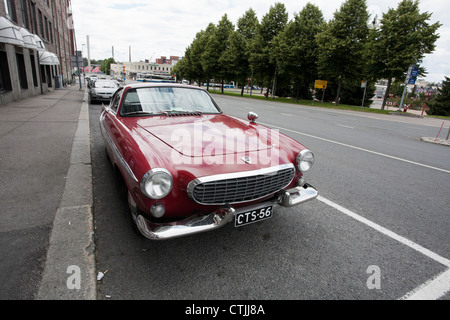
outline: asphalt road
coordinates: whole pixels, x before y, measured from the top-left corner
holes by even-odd
[[[131,228],[125,201],[118,199],[114,184],[112,167],[107,159],[98,124],[101,105],[90,105],[91,142],[97,270],[105,273],[99,284],[99,299],[233,299],[290,300],[313,299],[325,300],[334,299],[380,300],[413,297],[449,299],[450,277],[450,249],[448,235],[450,231],[449,199],[450,177],[450,147],[420,142],[420,137],[435,136],[439,129],[437,121],[393,116],[376,115],[297,106],[214,95],[224,112],[244,119],[249,110],[259,114],[258,122],[271,126],[299,141],[315,153],[316,161],[312,170],[306,175],[307,181],[319,190],[320,198],[297,207],[279,209],[272,219],[237,229],[230,224],[216,231],[162,242],[154,242],[138,237]]]

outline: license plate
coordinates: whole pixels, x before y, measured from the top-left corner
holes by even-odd
[[[250,209],[246,211],[236,213],[235,216],[235,227],[238,227],[246,225],[263,220],[271,218],[273,214],[273,206],[271,205],[267,205],[269,206],[259,207],[255,209]]]

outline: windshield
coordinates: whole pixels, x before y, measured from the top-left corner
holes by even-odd
[[[116,82],[112,81],[105,81],[97,80],[94,85],[97,88],[117,88],[118,86]]]
[[[170,87],[158,87],[150,88],[137,88],[128,90],[125,97],[121,111],[121,115],[142,114],[158,114],[184,112],[209,113],[220,113],[220,111],[207,93],[202,90],[186,88]]]

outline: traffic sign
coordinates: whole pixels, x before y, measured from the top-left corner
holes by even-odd
[[[327,81],[321,80],[315,80],[315,88],[320,89],[326,89],[327,87]]]
[[[417,79],[419,72],[419,66],[415,64],[413,65],[411,65],[408,71],[405,81],[406,84],[414,85]]]

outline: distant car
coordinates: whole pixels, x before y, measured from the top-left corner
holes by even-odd
[[[98,78],[97,79],[97,75],[89,75],[87,76],[86,77],[87,82],[89,88],[90,87],[95,83],[95,82]]]
[[[108,102],[110,101],[113,95],[119,87],[119,85],[117,81],[111,80],[103,80],[99,79],[94,82],[91,82],[91,84],[89,94],[89,102],[91,103],[99,101]]]
[[[108,106],[104,106],[99,121],[101,132],[109,158],[114,168],[118,188],[127,200],[134,228],[147,238],[155,240],[168,239],[216,229],[233,221],[236,228],[273,217],[276,206],[291,207],[316,198],[319,192],[306,182],[305,174],[314,164],[314,154],[300,143],[274,130],[256,123],[257,114],[250,112],[245,120],[225,115],[206,90],[194,86],[178,84],[130,84],[118,89]]]

